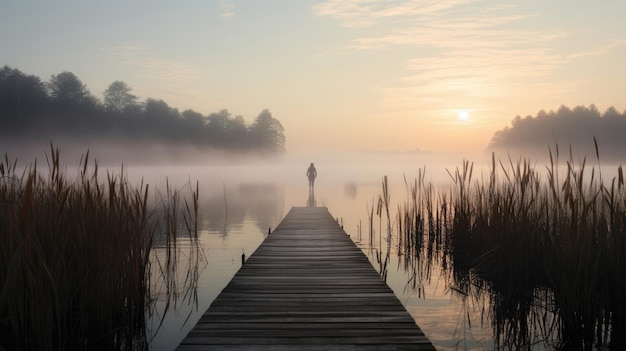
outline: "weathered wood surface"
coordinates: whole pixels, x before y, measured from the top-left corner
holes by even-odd
[[[366,257],[332,217],[326,208],[304,208],[292,208],[280,224],[251,256],[211,305],[176,350],[401,350],[435,350],[432,345],[392,291],[381,279]]]

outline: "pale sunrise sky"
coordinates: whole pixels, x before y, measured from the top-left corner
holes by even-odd
[[[494,132],[508,125],[516,115],[534,115],[541,109],[594,104],[602,112],[612,105],[620,112],[626,110],[626,0],[573,1],[559,0],[494,1],[488,0],[421,0],[417,1],[367,0],[261,0],[165,1],[146,0],[72,1],[0,0],[0,65],[8,65],[47,81],[51,75],[67,71],[75,73],[96,97],[102,98],[103,91],[115,80],[125,81],[142,100],[149,98],[161,99],[181,111],[190,108],[205,114],[227,109],[234,115],[242,115],[249,124],[266,107],[283,124],[290,154],[315,149],[334,150],[479,152],[486,147]]]

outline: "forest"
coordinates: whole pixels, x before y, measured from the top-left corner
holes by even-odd
[[[180,112],[162,100],[150,98],[140,101],[128,84],[119,80],[112,82],[105,91],[101,99],[92,94],[86,85],[73,73],[66,71],[51,76],[48,82],[6,65],[0,69],[0,139],[24,142],[50,143],[59,140],[95,140],[107,142],[128,143],[135,145],[157,143],[168,146],[190,146],[201,149],[229,152],[263,154],[280,154],[285,152],[284,128],[278,119],[274,118],[269,110],[265,109],[249,124],[240,116],[233,116],[225,109],[205,115],[190,108]]]
[[[557,111],[552,110],[548,112],[542,110],[538,112],[536,116],[516,117],[512,121],[511,126],[495,132],[488,147],[489,151],[504,151],[517,154],[547,155],[548,148],[555,149],[557,144],[567,152],[571,149],[573,155],[581,158],[585,156],[595,158],[596,152],[594,138],[596,139],[600,156],[605,160],[613,162],[623,162],[626,148],[626,139],[624,135],[626,128],[626,111],[620,113],[612,106],[602,113],[593,104],[589,106],[578,106],[572,109],[562,105]]]

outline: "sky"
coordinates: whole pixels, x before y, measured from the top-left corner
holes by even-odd
[[[484,151],[494,132],[508,126],[515,116],[535,115],[538,111],[593,104],[602,112],[612,105],[619,111],[626,109],[626,0],[578,1],[554,0],[495,1],[489,0],[429,0],[407,1],[381,0],[222,0],[186,1],[134,0],[84,1],[0,0],[0,65],[8,65],[46,81],[53,75],[67,70],[77,75],[98,98],[115,79],[125,81],[142,101],[147,98],[162,99],[179,110],[193,109],[204,114],[226,109],[250,122],[265,108],[284,125],[288,152],[327,151],[357,151],[461,153],[470,156]]]

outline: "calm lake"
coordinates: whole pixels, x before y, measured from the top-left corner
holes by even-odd
[[[131,167],[127,169],[130,181],[142,180],[161,188],[166,181],[184,188],[185,184],[198,182],[200,191],[200,240],[204,256],[200,263],[196,297],[186,291],[184,281],[186,274],[181,274],[177,298],[169,305],[162,319],[166,305],[164,296],[158,303],[152,319],[148,323],[153,335],[150,349],[161,351],[174,350],[179,343],[241,266],[242,253],[248,256],[263,242],[269,229],[277,225],[292,206],[307,206],[310,200],[306,175],[307,163],[297,164],[283,163],[270,167],[263,165],[228,165],[185,167]],[[394,246],[397,238],[391,237],[391,254],[387,260],[387,282],[437,349],[445,350],[460,349],[493,349],[490,327],[487,321],[484,327],[481,322],[486,301],[471,299],[455,290],[449,278],[435,265],[428,272],[424,269],[407,271],[403,269]],[[367,216],[376,205],[382,190],[382,178],[387,174],[391,193],[392,210],[397,209],[395,203],[404,201],[407,197],[405,178],[410,182],[418,175],[419,168],[378,165],[360,166],[316,163],[318,173],[314,195],[315,205],[327,207],[332,215],[343,225],[344,229],[369,258],[375,268],[382,270],[376,254],[386,252],[387,240],[384,216],[381,223],[375,209],[372,241]],[[446,181],[445,167],[430,172],[429,181]],[[183,263],[179,268],[184,271],[188,268]],[[184,249],[185,238],[180,243]],[[181,259],[185,260],[184,250]]]
[[[392,289],[437,350],[523,349],[527,350],[566,349],[624,349],[624,270],[626,189],[622,168],[583,171],[579,168],[558,164],[555,169],[513,161],[508,168],[495,162],[488,166],[446,161],[428,163],[428,170],[408,154],[377,157],[284,159],[270,161],[233,159],[199,166],[125,166],[123,179],[133,187],[149,183],[148,202],[156,202],[147,224],[157,226],[149,259],[149,292],[146,307],[148,344],[151,350],[174,350],[242,265],[242,259],[250,256],[293,206],[326,206]],[[315,191],[310,193],[306,173],[311,159],[318,160]],[[178,211],[196,203],[190,193],[199,194],[197,223]],[[133,334],[132,343],[140,350],[147,343],[143,334]],[[163,194],[181,194],[163,202]],[[503,175],[489,172],[501,166]],[[114,166],[105,172],[118,173]],[[167,233],[177,233],[173,241]],[[528,169],[541,168],[536,174]],[[189,238],[190,231],[199,235]]]
[[[513,338],[500,341],[503,348],[509,342],[527,349],[537,350],[552,349],[558,344],[558,322],[549,303],[554,300],[551,292],[540,287],[502,305],[502,297],[490,293],[490,283],[474,279],[472,272],[454,272],[449,268],[455,263],[436,254],[420,254],[420,259],[411,259],[399,249],[397,212],[409,197],[409,187],[425,168],[412,162],[389,157],[370,162],[362,160],[316,162],[318,174],[312,199],[309,194],[306,172],[309,161],[284,161],[271,163],[215,164],[210,166],[176,167],[126,167],[129,180],[135,182],[144,181],[158,188],[164,188],[166,182],[185,193],[185,189],[199,185],[199,238],[201,249],[198,266],[187,264],[192,261],[189,242],[180,237],[179,274],[176,284],[164,284],[155,276],[152,289],[157,302],[148,323],[152,350],[173,351],[241,266],[242,255],[250,256],[266,237],[268,229],[276,227],[292,206],[306,206],[311,203],[328,208],[378,271],[385,272],[387,284],[391,287],[425,334],[438,350],[481,350],[498,348],[494,339],[494,327],[498,328],[500,335]],[[453,185],[448,170],[453,173],[457,165],[434,164],[427,167],[424,181],[444,189]],[[386,216],[377,214],[379,198],[384,193],[382,184],[384,176],[388,177],[390,222],[392,235],[388,236]],[[476,166],[473,179],[485,179],[488,175],[486,168]],[[517,301],[512,310],[494,309],[494,306],[506,306],[512,301]],[[493,322],[493,313],[499,314],[500,323]],[[189,276],[188,272],[197,272],[197,280]],[[521,319],[516,319],[511,313],[521,313]],[[153,256],[158,259],[160,250],[156,248]]]

